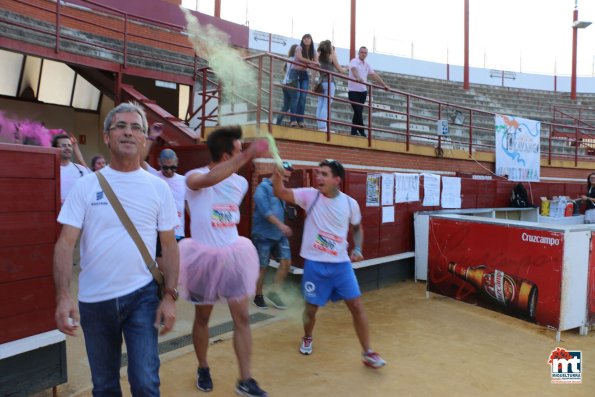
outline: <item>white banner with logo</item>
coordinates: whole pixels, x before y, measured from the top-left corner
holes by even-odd
[[[507,176],[510,181],[540,181],[540,122],[517,117],[495,114],[495,140],[496,174],[500,176]]]

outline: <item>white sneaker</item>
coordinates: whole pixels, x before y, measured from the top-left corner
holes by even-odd
[[[385,360],[382,359],[378,353],[371,351],[362,354],[363,358],[363,362],[365,365],[375,369],[382,367],[386,364]]]
[[[312,354],[312,338],[310,337],[305,337],[305,335],[302,339],[300,349],[299,348],[300,352],[304,355],[308,355]]]

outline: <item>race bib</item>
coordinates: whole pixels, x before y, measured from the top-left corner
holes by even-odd
[[[227,227],[234,227],[238,224],[240,220],[240,216],[239,207],[235,205],[215,204],[212,209],[211,220],[211,225],[216,228]]]
[[[326,232],[320,231],[314,241],[313,246],[314,249],[336,256],[338,255],[338,251],[337,246],[344,240],[340,237]]]

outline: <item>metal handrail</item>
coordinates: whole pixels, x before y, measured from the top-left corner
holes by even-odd
[[[474,150],[495,151],[494,142],[479,142],[474,140],[480,132],[493,132],[493,126],[487,123],[487,118],[494,117],[497,113],[438,100],[391,88],[387,90],[375,84],[367,83],[369,102],[363,105],[368,115],[368,125],[363,128],[368,131],[368,146],[372,146],[373,141],[385,139],[377,137],[377,133],[381,132],[398,140],[404,139],[406,152],[411,149],[410,145],[412,141],[418,139],[438,145],[437,150],[444,140],[436,135],[415,133],[412,127],[416,124],[422,125],[435,122],[444,117],[448,109],[458,110],[465,115],[465,121],[451,127],[463,131],[462,139],[449,138],[448,142],[461,146],[472,156]],[[287,112],[281,112],[273,109],[273,90],[283,88],[282,84],[274,81],[274,61],[298,64],[300,63],[272,53],[253,54],[244,59],[258,71],[258,92],[267,95],[267,100],[259,101],[253,112],[259,114],[264,111],[268,114],[269,129],[273,122],[273,114],[291,115]],[[553,136],[552,132],[557,128],[564,128],[569,126],[549,121],[541,121],[542,131],[548,132],[548,147],[542,149],[542,154],[547,156],[549,165],[553,158],[574,158],[575,166],[580,158],[593,159],[591,155],[579,154],[579,146],[585,146],[580,140],[591,135],[585,134],[577,134],[571,139]],[[373,112],[378,107],[392,118],[404,118],[404,128],[380,127],[376,121],[377,116]],[[332,78],[347,81],[351,80],[344,75],[315,67],[307,67],[310,71],[328,73],[327,82]],[[378,91],[402,98],[402,103],[396,104],[395,99],[391,99],[389,108],[379,106],[388,103],[378,99]],[[328,111],[326,120],[327,126],[352,127],[352,124],[332,117],[332,113]],[[553,152],[556,142],[573,148],[575,153],[569,154]],[[333,101],[338,104],[349,105],[355,102],[339,97],[334,97]],[[580,129],[588,132],[592,130],[585,121],[581,121],[585,126]],[[318,120],[312,115],[299,115],[307,120]],[[307,93],[313,97],[329,97],[329,95],[312,93]],[[298,88],[286,87],[298,92],[307,92]],[[331,140],[332,133],[327,132],[327,141]],[[395,104],[399,107],[403,106],[405,110],[395,109]],[[268,84],[263,84],[265,78],[269,78]],[[255,123],[260,124],[261,120],[258,116]],[[268,58],[268,62],[255,60]],[[423,109],[434,106],[432,110]],[[418,110],[415,108],[422,108],[422,112]]]
[[[83,44],[90,44],[86,40],[70,35],[65,35],[63,27],[68,27],[68,20],[86,24],[91,27],[98,28],[105,32],[107,37],[120,37],[120,45],[113,45],[109,43],[93,43],[94,47],[120,54],[122,58],[121,63],[125,69],[128,65],[130,54],[142,59],[163,61],[163,59],[136,51],[130,52],[130,42],[138,44],[147,39],[146,35],[136,33],[130,26],[134,25],[141,28],[152,29],[156,28],[175,33],[183,32],[185,27],[137,15],[130,14],[106,5],[90,0],[79,0],[95,12],[103,13],[112,20],[122,24],[122,27],[115,28],[109,25],[96,22],[94,18],[86,19],[76,14],[78,12],[86,12],[86,8],[70,4],[66,6],[62,1],[54,1],[48,2],[48,8],[25,0],[13,0],[13,1],[46,13],[50,15],[55,14],[55,26],[50,30],[28,25],[14,21],[8,21],[9,24],[45,34],[53,34],[55,38],[54,48],[56,53],[60,53],[62,49],[61,41],[66,40]],[[173,41],[166,41],[156,37],[151,37],[150,41],[164,50],[173,50],[179,52],[187,52],[196,56],[193,46],[189,43],[180,43]],[[181,60],[167,59],[167,63],[192,68],[196,74],[195,61],[187,62]]]

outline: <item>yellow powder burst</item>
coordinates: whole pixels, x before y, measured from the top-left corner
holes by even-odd
[[[191,14],[188,10],[181,7],[187,22],[187,31],[191,42],[198,56],[208,61],[209,66],[221,81],[223,88],[223,100],[228,101],[232,98],[234,94],[241,90],[243,96],[249,99],[255,97],[255,85],[257,80],[255,70],[248,65],[242,58],[239,52],[228,44],[229,40],[228,35],[209,24],[205,26],[201,25],[195,16]]]
[[[181,7],[186,19],[189,38],[198,56],[208,61],[209,66],[221,81],[223,88],[223,101],[229,101],[236,95],[240,93],[244,100],[253,100],[256,96],[256,86],[257,78],[255,70],[244,61],[237,50],[229,46],[229,36],[208,23],[205,27],[199,23],[196,17],[186,9]],[[256,128],[257,136],[268,139],[269,150],[278,168],[283,171],[283,163],[273,136],[269,132]]]

